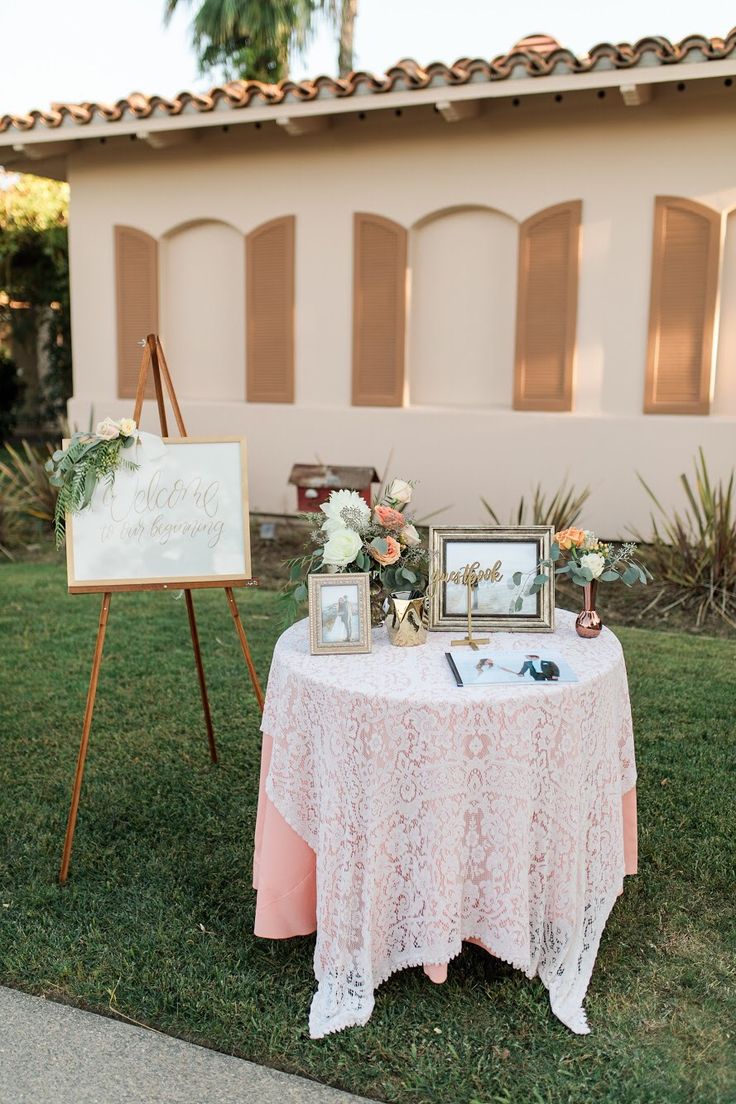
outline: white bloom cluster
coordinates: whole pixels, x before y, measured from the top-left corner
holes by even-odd
[[[586,552],[580,558],[580,563],[581,567],[586,568],[591,572],[593,579],[598,579],[605,569],[606,563],[605,558],[600,552]]]
[[[360,533],[370,524],[371,516],[371,511],[369,506],[358,492],[349,490],[340,490],[332,492],[327,502],[319,506],[325,517],[322,527],[323,531],[329,535],[340,529],[348,528]]]
[[[124,418],[117,422],[108,417],[98,423],[96,429],[96,436],[108,441],[114,440],[119,437],[128,437],[132,435],[136,429],[136,421],[131,418]]]
[[[323,547],[323,563],[329,566],[344,567],[353,561],[360,550],[363,544],[360,534],[370,524],[371,516],[370,508],[358,492],[347,490],[338,490],[331,493],[329,500],[319,507],[326,517],[321,527],[328,538]]]

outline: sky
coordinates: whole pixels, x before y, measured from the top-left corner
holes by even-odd
[[[171,96],[185,89],[202,89],[213,83],[198,75],[196,60],[189,43],[190,9],[183,8],[167,28],[162,23],[164,0],[0,0],[0,115],[47,107],[52,101],[114,101],[136,91]],[[724,36],[736,22],[736,4],[731,0],[602,0],[517,0],[516,4],[494,0],[360,0],[356,34],[356,67],[381,72],[402,57],[412,56],[422,64],[433,60],[452,61],[461,56],[491,57],[504,52],[528,33],[548,33],[579,54],[600,41],[632,41],[647,35],[663,35],[675,41],[689,33]],[[294,60],[291,74],[295,79],[336,71],[336,47],[332,33],[325,27],[317,34],[305,56]]]

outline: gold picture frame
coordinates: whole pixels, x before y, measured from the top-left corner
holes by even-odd
[[[237,530],[239,547],[242,553],[243,571],[221,573],[213,567],[210,571],[197,573],[176,571],[174,560],[171,567],[154,575],[145,570],[113,575],[100,572],[94,575],[78,572],[78,561],[80,550],[77,539],[78,530],[84,526],[85,517],[80,524],[73,514],[66,514],[66,545],[67,589],[70,594],[121,591],[195,589],[222,587],[236,587],[252,585],[249,512],[247,450],[246,438],[240,436],[186,436],[174,437],[166,436],[162,438],[165,446],[184,447],[190,455],[200,447],[226,445],[237,446],[238,453],[231,463],[231,475],[236,474],[239,481],[237,504],[241,511],[240,524]],[[120,473],[117,478],[123,481],[128,473]],[[62,447],[67,448],[70,440],[64,439]]]
[[[513,527],[463,526],[459,527],[431,527],[429,533],[430,571],[429,596],[429,630],[434,631],[468,630],[468,594],[472,593],[471,604],[472,626],[479,632],[554,632],[554,570],[546,569],[549,578],[536,593],[529,593],[529,587],[538,574],[538,565],[543,561],[549,561],[554,530],[552,526],[527,526]],[[521,609],[515,608],[521,598]],[[521,576],[520,584],[513,582]]]
[[[369,653],[372,647],[369,578],[368,573],[337,573],[333,574],[310,574],[308,578],[309,624],[310,651],[312,655],[327,655]]]

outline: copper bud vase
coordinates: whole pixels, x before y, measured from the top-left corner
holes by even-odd
[[[576,630],[579,636],[586,638],[594,638],[600,635],[603,625],[602,621],[595,608],[596,604],[598,582],[594,580],[584,586],[584,607],[576,619]]]

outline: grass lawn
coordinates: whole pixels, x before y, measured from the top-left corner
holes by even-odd
[[[632,692],[639,764],[640,876],[629,880],[605,932],[587,1002],[594,1034],[576,1038],[551,1016],[545,989],[471,947],[451,967],[447,986],[434,987],[417,968],[396,975],[380,989],[370,1024],[313,1042],[305,1029],[313,989],[312,938],[272,943],[252,937],[254,898],[249,881],[259,765],[258,715],[222,591],[195,596],[222,765],[209,764],[183,601],[161,592],[114,596],[70,878],[64,889],[56,881],[99,608],[99,597],[68,597],[60,564],[0,566],[0,701],[0,983],[118,1015],[200,1043],[385,1101],[479,1104],[574,1104],[584,1102],[732,1104],[736,1097],[736,927],[734,911],[734,842],[736,643],[623,628]],[[272,592],[240,592],[239,602],[263,680],[279,629]]]

